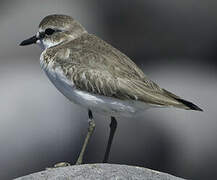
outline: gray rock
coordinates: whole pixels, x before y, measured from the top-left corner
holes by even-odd
[[[140,167],[123,165],[111,164],[86,164],[82,165],[78,165],[56,168],[55,168],[35,173],[22,177],[15,179],[16,180],[72,180],[70,179],[77,180],[131,180],[182,180],[184,179],[173,176],[169,174],[163,173],[145,168]]]

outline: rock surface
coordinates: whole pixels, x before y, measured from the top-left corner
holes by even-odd
[[[77,165],[58,168],[55,168],[35,173],[22,177],[15,179],[16,180],[72,180],[125,180],[182,180],[184,179],[173,176],[169,174],[163,173],[145,168],[132,166],[123,165],[111,164],[86,164],[82,165]]]

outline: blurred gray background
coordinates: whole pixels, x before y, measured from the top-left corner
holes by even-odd
[[[64,161],[75,163],[87,130],[87,111],[73,104],[57,91],[42,72],[39,65],[39,58],[41,51],[38,46],[21,47],[17,46],[21,41],[35,34],[40,21],[44,16],[55,13],[71,15],[87,28],[89,32],[97,35],[125,53],[144,70],[145,74],[161,86],[195,103],[204,109],[204,113],[173,109],[151,109],[146,111],[142,117],[129,119],[125,118],[118,119],[118,127],[112,147],[110,159],[111,163],[134,165],[151,168],[185,178],[192,179],[217,179],[217,145],[216,141],[217,133],[217,61],[217,2],[210,0],[128,0],[93,0],[89,1],[79,0],[65,0],[61,1],[53,0],[27,0],[11,1],[1,0],[0,5],[0,98],[0,178],[5,180],[39,171],[52,166],[56,163]],[[103,158],[109,133],[110,118],[94,114],[96,121],[96,130],[86,151],[84,163],[101,163]]]

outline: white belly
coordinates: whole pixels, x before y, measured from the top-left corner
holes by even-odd
[[[54,71],[50,62],[49,64],[45,69],[45,67],[42,63],[42,69],[43,69],[50,80],[61,93],[71,101],[95,112],[97,112],[112,116],[133,116],[141,114],[146,109],[150,107],[149,105],[138,101],[125,101],[114,98],[97,95],[76,89],[73,83],[67,79],[60,68],[58,66]]]

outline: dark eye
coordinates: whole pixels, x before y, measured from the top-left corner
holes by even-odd
[[[45,34],[47,35],[51,35],[56,31],[50,28],[48,28],[45,30]]]

